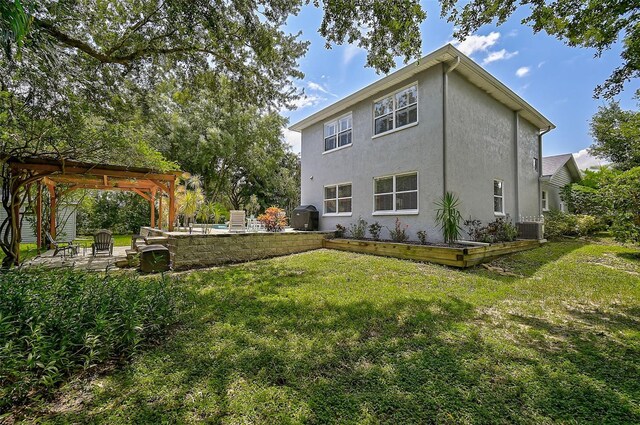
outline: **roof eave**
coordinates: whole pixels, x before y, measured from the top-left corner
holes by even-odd
[[[449,43],[422,58],[383,78],[331,105],[290,126],[290,130],[299,132],[310,126],[327,119],[338,111],[345,109],[409,78],[414,75],[440,63],[460,57],[462,67],[458,66],[458,71],[468,78],[475,76],[480,78],[472,82],[497,100],[515,111],[519,111],[522,117],[536,126],[541,130],[554,129],[555,125],[518,95],[472,60]],[[463,68],[467,72],[462,72]]]

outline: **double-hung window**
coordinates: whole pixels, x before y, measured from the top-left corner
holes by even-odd
[[[392,213],[396,212],[413,213],[417,213],[418,209],[418,188],[417,173],[403,174],[374,178],[374,213]]]
[[[418,100],[417,85],[411,86],[384,98],[374,102],[374,135],[378,135],[417,122],[418,118],[417,105]]]
[[[493,180],[493,190],[494,212],[497,215],[504,215],[504,182],[501,180]]]
[[[352,211],[352,183],[346,183],[344,184],[338,184],[326,186],[324,188],[324,215],[337,215],[341,214],[350,215]]]
[[[329,151],[352,144],[352,115],[350,114],[324,125],[324,152]]]
[[[541,195],[542,207],[543,211],[548,211],[548,192],[546,191],[542,191]]]

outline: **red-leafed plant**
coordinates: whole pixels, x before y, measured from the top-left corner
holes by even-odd
[[[277,207],[273,206],[266,209],[265,213],[258,216],[258,220],[265,225],[267,231],[274,232],[278,232],[283,230],[288,224],[286,215],[284,211]]]

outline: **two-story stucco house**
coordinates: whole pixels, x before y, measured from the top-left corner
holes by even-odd
[[[460,198],[462,215],[487,222],[508,214],[514,222],[521,216],[541,215],[540,179],[542,135],[555,127],[549,120],[473,61],[451,45],[447,45],[291,126],[291,130],[302,132],[301,157],[301,202],[316,206],[320,212],[320,230],[334,230],[337,223],[347,226],[361,217],[371,223],[376,221],[392,229],[397,216],[406,225],[413,240],[418,230],[426,230],[431,241],[442,241],[442,236],[434,221],[436,202],[449,190]],[[386,229],[381,237],[389,237]]]

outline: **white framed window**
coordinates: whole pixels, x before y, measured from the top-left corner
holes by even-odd
[[[547,191],[542,191],[541,196],[542,207],[543,211],[548,211],[548,195]]]
[[[329,185],[324,187],[324,206],[323,215],[351,215],[352,211],[352,183],[343,183],[339,184]]]
[[[495,215],[504,215],[504,181],[495,179],[493,182],[493,191],[494,211]]]
[[[375,101],[373,109],[374,115],[374,136],[383,134],[418,122],[418,98],[417,83],[414,84],[399,91],[382,98]]]
[[[418,213],[418,177],[417,172],[414,172],[374,178],[374,196],[373,215],[401,213],[410,214]]]
[[[533,163],[534,171],[539,172],[539,159],[536,157],[533,158]]]
[[[337,120],[324,124],[324,152],[335,150],[344,147],[350,146],[352,142],[352,115],[350,112],[349,114],[339,118]]]

